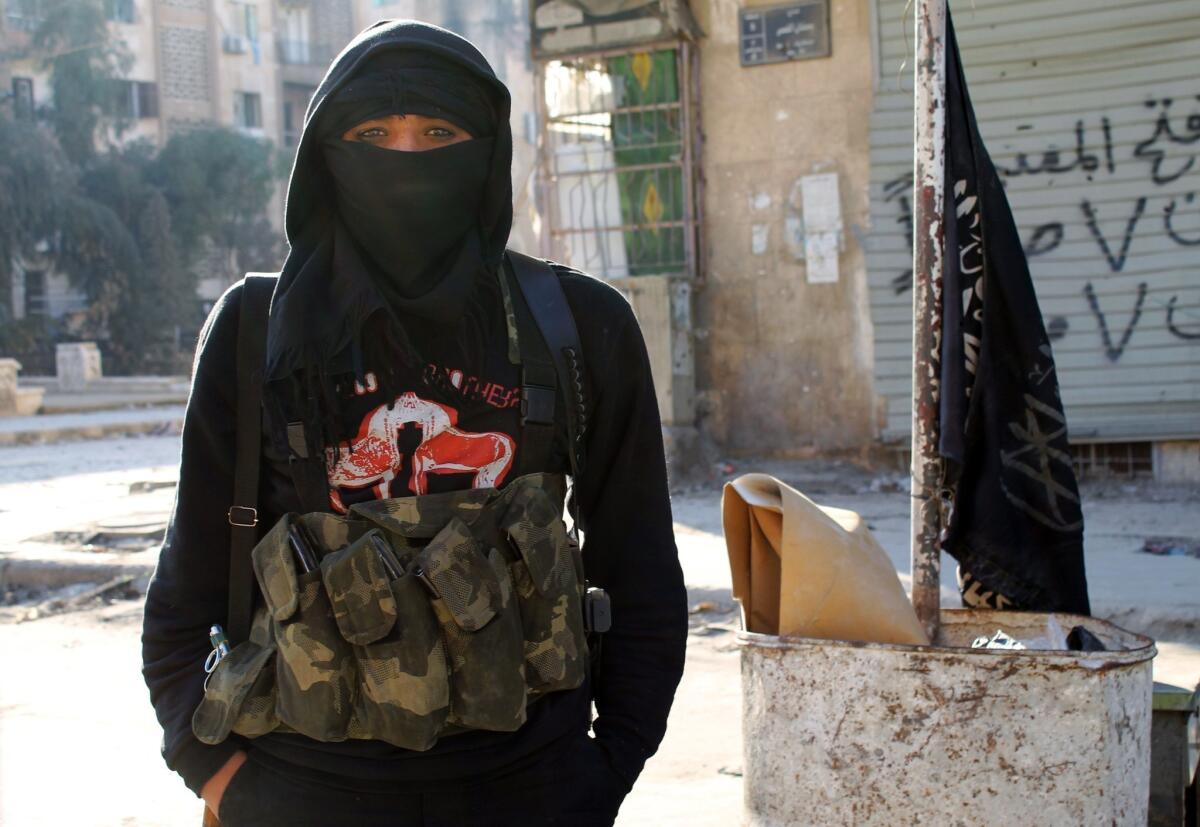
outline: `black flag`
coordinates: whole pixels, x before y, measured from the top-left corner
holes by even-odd
[[[1052,353],[1020,240],[1000,179],[982,143],[967,91],[953,27],[946,16],[946,85],[945,256],[940,378],[940,452],[946,461],[946,488],[949,507],[942,547],[959,561],[959,580],[964,603],[969,606],[1044,611],[1090,612],[1084,565],[1082,512],[1067,439],[1067,430]]]

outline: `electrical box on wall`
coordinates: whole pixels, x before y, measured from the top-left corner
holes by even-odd
[[[829,0],[806,0],[806,2],[767,7],[744,8],[739,11],[739,31],[740,63],[744,67],[831,56],[831,42],[829,20]]]

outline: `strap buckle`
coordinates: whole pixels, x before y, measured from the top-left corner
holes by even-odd
[[[234,505],[227,512],[228,523],[233,526],[244,527],[256,527],[258,522],[257,513],[256,508],[239,506]]]
[[[554,425],[555,402],[556,392],[554,388],[526,384],[522,388],[521,408],[522,424],[549,425]]]

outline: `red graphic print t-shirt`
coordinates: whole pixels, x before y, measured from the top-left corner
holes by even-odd
[[[365,372],[365,383],[354,383],[354,397],[343,401],[344,410],[358,420],[354,437],[326,451],[326,468],[332,508],[344,514],[350,505],[361,501],[502,485],[514,467],[519,429],[520,390],[516,368],[504,359],[484,358],[487,377],[473,376],[466,370],[428,364],[424,382],[413,376],[412,389],[393,394],[381,391],[375,372]]]

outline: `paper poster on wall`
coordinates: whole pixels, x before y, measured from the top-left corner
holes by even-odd
[[[807,283],[836,283],[840,274],[838,262],[842,233],[842,225],[837,173],[818,174],[801,178],[801,194],[804,228],[804,240]]]

